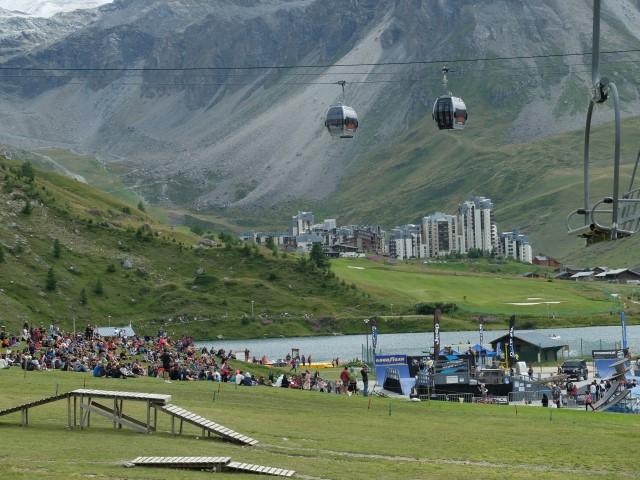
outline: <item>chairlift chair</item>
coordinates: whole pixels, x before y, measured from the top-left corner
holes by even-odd
[[[583,207],[570,212],[567,218],[567,228],[569,233],[586,238],[588,244],[627,237],[640,231],[640,187],[635,187],[635,179],[640,161],[640,152],[637,158],[628,189],[625,193],[620,194],[620,166],[621,120],[619,95],[615,83],[600,77],[599,67],[600,41],[600,20],[601,0],[594,0],[592,64],[592,97],[588,107],[585,131],[583,179]],[[591,206],[589,193],[590,181],[589,164],[590,142],[590,133],[593,111],[596,104],[606,102],[610,96],[613,98],[615,131],[614,155],[613,191],[611,196],[604,197]],[[576,225],[575,218],[583,217],[583,225]]]

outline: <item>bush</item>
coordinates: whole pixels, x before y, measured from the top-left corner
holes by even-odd
[[[107,266],[106,272],[107,271],[109,273],[114,273],[116,272],[116,268],[115,264],[111,263]]]
[[[33,181],[35,177],[35,172],[30,162],[26,162],[21,165],[20,172],[20,176],[29,180],[29,181]]]
[[[440,309],[443,314],[449,314],[454,313],[457,309],[457,305],[450,303],[435,302],[433,303],[419,303],[414,306],[416,314],[421,315],[429,315],[434,314],[436,309]]]
[[[55,290],[57,286],[57,282],[53,268],[50,268],[48,271],[46,281],[46,289],[49,291],[53,291]]]
[[[203,227],[198,224],[196,224],[190,227],[191,232],[199,236],[202,236],[204,233],[204,231]]]
[[[58,258],[60,258],[61,254],[61,245],[58,239],[56,239],[54,240],[53,249],[53,257],[57,259]]]
[[[104,293],[103,286],[101,278],[98,278],[98,279],[94,288],[94,293],[97,295],[101,295]]]
[[[31,204],[29,200],[26,200],[25,206],[23,207],[22,212],[22,213],[26,215],[30,215],[32,213],[32,209]]]
[[[88,301],[85,288],[82,288],[80,294],[80,305],[86,306],[84,305],[86,305]]]

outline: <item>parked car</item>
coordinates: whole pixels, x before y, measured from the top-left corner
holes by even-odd
[[[588,370],[587,365],[585,360],[568,360],[563,363],[561,367],[562,374],[568,375],[568,379],[575,379],[578,381],[583,380],[581,379],[587,380],[588,374]]]

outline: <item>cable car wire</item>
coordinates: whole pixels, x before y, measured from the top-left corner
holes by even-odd
[[[180,67],[56,67],[0,66],[0,71],[26,71],[89,72],[114,72],[135,71],[139,72],[190,71],[222,71],[245,70],[283,70],[321,68],[329,68],[395,66],[445,64],[524,60],[563,58],[581,56],[591,56],[593,52],[566,52],[568,53],[525,55],[447,59],[402,61],[394,62],[384,62],[336,64],[301,65],[241,66],[202,66]],[[617,54],[640,53],[640,49],[622,49],[618,50],[601,51],[600,54]]]

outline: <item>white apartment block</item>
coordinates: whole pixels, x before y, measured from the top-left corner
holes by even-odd
[[[292,236],[296,236],[311,232],[312,228],[314,224],[314,216],[312,212],[303,212],[299,211],[297,215],[293,216],[291,222],[291,232]]]
[[[409,224],[401,227],[397,227],[390,231],[389,250],[389,255],[394,258],[403,259],[419,258],[421,255],[421,230],[420,226]]]
[[[459,227],[459,217],[452,215],[448,215],[437,211],[436,213],[422,218],[422,226],[420,252],[420,258],[428,258],[444,256],[456,253],[466,253],[464,237]]]
[[[477,249],[489,253],[497,249],[498,243],[498,235],[497,226],[493,219],[493,204],[490,199],[483,197],[474,197],[473,199],[463,202],[459,208],[460,225],[464,239],[464,248],[465,252],[471,249]]]
[[[531,264],[533,260],[532,248],[526,235],[521,234],[517,231],[511,232],[504,232],[500,234],[500,253],[507,258],[512,258],[521,262]]]

